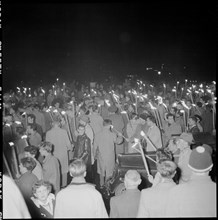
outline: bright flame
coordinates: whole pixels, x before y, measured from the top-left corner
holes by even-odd
[[[14,143],[13,142],[9,142],[10,147],[11,146],[14,146]]]

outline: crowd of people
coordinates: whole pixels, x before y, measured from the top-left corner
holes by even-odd
[[[46,218],[109,217],[216,217],[216,175],[211,176],[216,148],[202,140],[199,147],[194,138],[200,134],[206,134],[212,137],[216,136],[216,105],[215,88],[214,83],[207,85],[192,85],[185,83],[183,87],[177,87],[175,96],[170,86],[156,88],[138,80],[134,86],[126,81],[121,85],[107,85],[92,83],[88,86],[82,85],[78,89],[74,84],[72,88],[56,83],[47,92],[41,86],[32,93],[24,87],[24,92],[18,91],[11,91],[4,94],[3,125],[3,150],[7,173],[14,181],[9,180],[5,174],[4,179],[11,184],[3,184],[5,188],[16,183],[12,188],[17,193],[22,192],[16,199],[24,198],[15,212],[9,212],[11,202],[14,206],[19,202],[9,198],[10,194],[4,194],[6,202],[3,206],[3,214],[5,218],[15,217],[19,218],[32,217]],[[153,185],[141,191],[137,188],[141,182],[141,176],[135,169],[127,171],[124,178],[125,192],[110,199],[110,210],[106,209],[102,195],[94,186],[99,184],[100,190],[113,173],[118,155],[123,153],[128,154],[137,153],[134,147],[137,138],[142,145],[144,154],[152,151],[156,152],[157,172],[155,176],[148,175],[148,179]],[[161,151],[163,158],[157,158]],[[99,182],[95,177],[99,175]]]

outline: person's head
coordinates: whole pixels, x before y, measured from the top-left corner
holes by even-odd
[[[109,119],[104,119],[103,124],[104,127],[108,127],[108,128],[112,125],[112,121]]]
[[[190,109],[192,107],[192,103],[191,100],[187,100],[186,103],[186,104]]]
[[[23,174],[29,171],[29,172],[33,172],[31,171],[35,168],[36,164],[36,163],[34,159],[30,157],[25,157],[21,159],[21,162],[19,166],[21,174]]]
[[[139,117],[140,123],[144,125],[146,123],[148,115],[144,113],[140,114]]]
[[[70,176],[72,176],[74,178],[79,178],[83,177],[82,178],[86,176],[86,165],[84,161],[82,160],[84,159],[76,159],[72,161],[69,166],[69,170]]]
[[[177,112],[177,108],[175,107],[171,107],[170,109],[170,113],[175,115]]]
[[[89,122],[89,116],[87,115],[82,115],[79,120],[79,123],[84,126],[86,126]]]
[[[190,116],[192,117],[189,117],[188,121],[188,125],[191,126],[195,126],[197,123],[197,118],[194,116]]]
[[[168,160],[172,160],[172,156],[171,152],[163,148],[159,148],[161,149],[157,149],[156,154],[156,160],[159,164],[161,161]]]
[[[39,151],[42,156],[47,156],[51,154],[52,154],[53,148],[53,144],[49,142],[45,141],[43,142],[42,142],[40,146]]]
[[[91,105],[91,108],[92,112],[98,112],[98,105]]]
[[[124,184],[126,189],[134,189],[138,188],[138,184],[139,186],[141,182],[141,177],[139,173],[135,170],[128,170],[125,175],[124,180]]]
[[[27,117],[28,124],[32,124],[35,123],[36,117],[34,114],[28,114]]]
[[[35,104],[34,106],[34,110],[35,110],[39,111],[41,108],[39,104]]]
[[[16,127],[16,132],[19,136],[23,136],[25,133],[25,128],[23,127]]]
[[[196,115],[193,116],[197,119],[197,123],[200,123],[202,121],[202,117],[201,116],[196,114]]]
[[[210,170],[212,169],[213,165],[210,149],[203,146],[199,146],[195,148],[191,152],[188,165],[190,169],[191,169],[194,174],[199,175],[208,175]]]
[[[33,134],[37,131],[37,127],[36,124],[31,124],[27,125],[27,133],[29,134]]]
[[[4,121],[7,123],[11,123],[13,120],[13,115],[11,114],[6,114],[4,118]]]
[[[114,105],[113,105],[109,107],[108,110],[110,114],[113,114],[117,112],[118,110],[118,108]]]
[[[175,121],[175,115],[174,115],[170,113],[169,112],[166,116],[167,120],[169,124],[173,124]]]
[[[182,110],[183,108],[183,106],[181,102],[178,102],[177,104],[177,108],[178,110]]]
[[[52,126],[55,127],[60,127],[61,125],[60,121],[59,120],[55,120],[52,122]]]
[[[186,132],[182,133],[179,137],[176,142],[177,146],[180,150],[182,150],[186,148],[190,147],[190,146],[193,142],[193,137],[191,133],[184,133]]]
[[[164,178],[172,179],[176,173],[177,166],[176,163],[172,162],[174,161],[168,160],[164,160],[157,164],[157,170],[161,175]]]
[[[155,118],[153,116],[149,115],[149,117],[148,115],[146,121],[148,126],[153,126],[155,123]]]
[[[36,199],[38,199],[40,201],[45,203],[47,200],[48,196],[50,193],[52,188],[51,184],[48,181],[40,180],[38,181],[34,184],[33,183],[32,189],[32,193]]]
[[[25,157],[30,157],[35,158],[39,151],[39,148],[35,146],[31,145],[30,146],[26,146],[24,149],[24,153]]]
[[[78,129],[78,131],[79,135],[83,135],[85,132],[85,126],[81,124],[79,124]]]
[[[197,102],[196,104],[200,109],[203,105],[202,102]]]

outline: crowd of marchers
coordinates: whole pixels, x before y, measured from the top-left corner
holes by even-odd
[[[198,145],[196,138],[201,135],[215,136],[216,126],[215,86],[207,87],[204,92],[200,91],[196,93],[198,86],[192,87],[192,92],[188,86],[175,94],[163,88],[164,91],[148,88],[140,80],[135,88],[128,85],[111,85],[106,88],[102,85],[95,84],[90,87],[70,88],[56,84],[53,88],[45,92],[41,87],[32,94],[28,90],[5,93],[3,107],[3,150],[5,161],[10,164],[5,168],[3,180],[3,218],[75,218],[79,217],[90,218],[100,217],[98,218],[153,217],[216,217],[216,175],[210,175],[215,166],[214,156],[216,152],[215,144],[211,145],[204,139]],[[118,154],[130,154],[138,152],[132,147],[138,139],[142,145],[144,154],[155,150],[157,171],[155,176],[149,175],[148,179],[153,185],[140,191],[138,187],[141,182],[141,177],[137,170],[131,169],[126,172],[124,180],[125,190],[122,194],[110,198],[110,210],[106,209],[102,195],[96,188],[98,184],[101,189],[114,172]],[[175,180],[178,170],[180,171],[179,179]],[[95,175],[99,175],[99,181],[97,182]],[[190,90],[188,94],[183,90]],[[10,166],[16,168],[11,170]],[[9,165],[14,162],[14,166]]]

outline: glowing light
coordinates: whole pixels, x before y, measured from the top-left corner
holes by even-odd
[[[106,104],[110,107],[111,105],[109,101],[110,100],[105,99]]]
[[[16,124],[20,125],[22,123],[19,121],[15,121]]]
[[[145,135],[146,134],[142,131],[141,130],[140,135],[144,137]],[[135,140],[135,142],[136,142],[136,141]]]
[[[23,135],[22,137],[21,135],[21,139],[23,139],[27,138],[27,135]]]
[[[157,109],[150,103],[152,102],[148,102],[152,110],[153,109]]]
[[[61,115],[62,113],[63,115],[67,113],[65,111],[61,111]]]
[[[14,146],[14,143],[13,142],[9,142],[10,147],[11,146]]]

